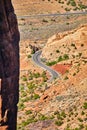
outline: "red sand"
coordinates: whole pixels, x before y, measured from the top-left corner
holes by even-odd
[[[71,66],[71,64],[64,64],[66,65],[62,64],[57,64],[53,66],[52,67],[52,68],[62,74],[66,73],[67,69],[68,71]]]

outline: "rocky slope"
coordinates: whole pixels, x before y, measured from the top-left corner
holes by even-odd
[[[57,71],[61,70],[60,73],[61,74],[60,79],[56,79],[51,83],[47,83],[46,81],[46,76],[47,75],[40,70],[33,63],[31,68],[27,66],[26,69],[27,71],[22,74],[20,78],[20,100],[19,104],[18,125],[18,129],[20,130],[24,129],[25,130],[74,130],[86,130],[87,128],[87,48],[87,38],[86,40],[87,34],[87,24],[79,27],[71,31],[64,32],[60,33],[58,33],[50,38],[49,39],[42,51],[42,58],[44,58],[45,63],[52,63],[50,67],[51,67]],[[29,40],[26,44],[25,48],[21,48],[21,54],[26,55],[26,60],[29,62],[27,63],[31,62],[31,58],[32,54],[30,52],[29,44]],[[25,60],[24,57],[23,60]],[[57,62],[52,62],[55,61]],[[62,68],[63,70],[60,69]]]
[[[35,16],[37,17],[21,18],[19,20],[19,24],[21,35],[20,54],[21,66],[20,71],[21,69],[20,82],[20,101],[18,105],[19,109],[18,114],[18,130],[87,130],[87,57],[86,59],[87,53],[87,39],[86,41],[87,33],[87,25],[82,25],[87,23],[87,15],[69,15],[71,16],[45,17],[41,17]],[[46,13],[54,13],[77,10],[82,11],[86,7],[82,5],[87,5],[87,1],[83,0],[82,3],[78,0],[48,0],[16,0],[18,1],[13,0],[17,15],[26,15]],[[39,67],[38,67],[33,63],[31,58],[33,53],[28,44],[34,44],[43,48],[42,58],[44,58],[45,63],[53,66],[49,66],[58,71],[59,71],[61,76],[60,79],[56,79],[50,84],[46,82],[49,75],[45,72]],[[46,42],[47,38],[51,36],[47,43]],[[57,34],[52,37],[53,34]],[[76,1],[76,6],[75,4]]]
[[[50,38],[49,39],[46,45],[43,49],[42,53],[42,57],[49,61],[55,60],[62,55],[64,55],[64,53],[68,54],[70,59],[72,59],[74,54],[74,56],[79,55],[77,54],[83,52],[83,57],[85,56],[86,58],[85,53],[87,45],[86,42],[87,44],[87,38],[86,40],[87,34],[87,25],[82,25],[84,26],[81,26],[78,28],[68,32],[60,33],[59,33],[55,35]]]
[[[17,22],[16,16],[15,16],[13,7],[11,3],[11,0],[1,0],[0,3],[0,130],[16,130],[17,116],[17,106],[19,95],[19,34]]]

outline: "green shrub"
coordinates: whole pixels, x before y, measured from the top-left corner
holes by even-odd
[[[81,115],[84,115],[86,113],[83,111],[82,110]]]
[[[22,80],[25,81],[27,81],[27,77],[25,76],[23,76]]]
[[[66,54],[64,54],[62,58],[62,56],[59,56],[58,61],[59,62],[66,60],[70,59],[68,58],[70,57]]]
[[[61,126],[63,123],[63,121],[59,120],[54,123],[58,126]]]
[[[67,22],[66,25],[69,25],[69,22]]]
[[[87,102],[85,102],[83,106],[84,109],[87,109]]]
[[[81,130],[79,128],[75,128],[74,130]]]
[[[72,42],[71,46],[75,47],[75,44],[73,43]]]
[[[35,100],[39,98],[41,97],[37,94],[34,94],[33,97],[34,101]]]
[[[64,54],[63,58],[65,59],[63,60],[68,60],[69,58],[70,57],[66,54]]]
[[[48,20],[44,19],[43,18],[42,22],[48,22]]]
[[[33,50],[32,49],[31,54],[34,54],[36,52]]]
[[[68,76],[67,76],[63,79],[66,80],[68,79]]]
[[[48,79],[46,75],[46,73],[47,72],[43,71],[42,75],[41,75],[43,79],[43,80],[45,83]]]
[[[69,8],[65,8],[65,11],[70,11],[70,9]]]
[[[66,116],[66,114],[63,110],[61,113],[61,116],[65,118]]]
[[[77,73],[73,73],[73,76],[77,75],[75,74]]]
[[[76,2],[74,0],[70,0],[70,4],[73,6],[76,6]]]
[[[59,62],[63,61],[63,57],[61,56],[59,56],[58,61]]]
[[[83,56],[82,55],[82,53],[79,53],[79,57]]]
[[[31,58],[31,55],[26,56],[29,58]]]
[[[40,114],[39,116],[39,120],[44,120],[49,119],[44,115]]]
[[[32,114],[32,111],[30,110],[28,110],[24,113],[27,115]]]
[[[38,78],[40,77],[40,73],[38,71],[37,73],[33,73],[33,77]]]
[[[26,95],[28,94],[24,91],[23,93],[22,91],[22,97],[28,96]]]
[[[85,127],[84,126],[83,124],[79,124],[79,129],[81,130]]]
[[[24,103],[19,103],[18,106],[19,109],[24,110],[25,106]]]
[[[83,122],[84,121],[80,118],[78,118],[79,122]]]
[[[19,86],[20,91],[23,91],[24,90],[24,86],[22,85]]]
[[[54,61],[51,61],[53,62],[47,62],[46,65],[51,66],[56,64],[58,62]]]
[[[36,87],[37,86],[33,83],[32,82],[28,83],[28,86],[27,86],[29,90],[35,89]]]
[[[87,6],[82,4],[78,4],[78,5],[80,8],[81,9],[86,9],[87,7]]]
[[[61,51],[57,50],[55,51],[58,53]]]
[[[85,130],[87,130],[87,124],[85,127]]]
[[[22,125],[21,123],[22,127],[24,127],[30,124],[31,123],[38,121],[33,117],[31,117],[25,121],[22,121]]]

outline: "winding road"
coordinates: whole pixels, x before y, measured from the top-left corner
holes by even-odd
[[[49,82],[51,82],[55,79],[59,77],[59,73],[47,66],[41,61],[40,56],[42,52],[41,50],[36,52],[35,52],[32,57],[32,60],[39,66],[45,70],[46,70],[50,73],[51,77],[48,81]]]
[[[51,82],[56,78],[60,77],[59,73],[47,66],[41,61],[40,56],[42,51],[41,50],[34,53],[36,54],[33,54],[32,59],[35,63],[36,64],[45,70],[46,70],[50,73],[51,77],[48,81],[49,82]],[[86,15],[87,13],[87,11],[82,12],[84,11],[79,11],[77,12],[70,12],[62,13],[48,14],[43,14],[33,15],[19,16],[18,15],[18,19],[22,18],[35,17],[41,17],[48,16],[46,17],[51,16],[63,16],[61,15],[66,16],[64,15],[68,16],[66,15],[72,15],[79,14],[77,15],[82,14]]]

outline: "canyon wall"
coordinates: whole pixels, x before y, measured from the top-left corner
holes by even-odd
[[[20,36],[19,34],[17,21],[16,16],[14,13],[14,10],[12,5],[11,0],[0,0],[0,130],[16,130],[17,116],[17,105],[19,97],[19,44]]]

